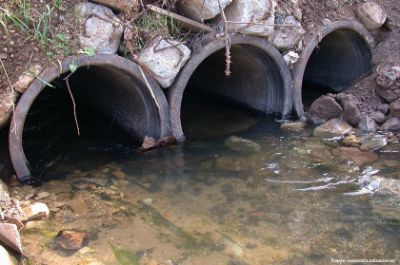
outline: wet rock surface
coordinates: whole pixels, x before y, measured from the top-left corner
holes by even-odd
[[[66,250],[77,250],[81,249],[84,245],[88,243],[89,237],[87,232],[75,229],[69,229],[67,230],[63,230],[58,233],[56,238],[56,242],[58,246]]]
[[[348,134],[353,130],[353,129],[354,128],[344,121],[334,118],[336,119],[332,119],[325,123],[315,128],[313,134],[317,137],[325,138],[329,138],[341,136]]]
[[[342,160],[347,160],[354,161],[356,164],[361,165],[370,164],[377,161],[379,156],[375,153],[371,152],[365,152],[361,151],[357,148],[349,147],[340,147],[333,150],[333,154]]]
[[[225,145],[230,149],[239,152],[249,153],[262,151],[261,150],[261,146],[257,143],[251,140],[246,139],[235,136],[231,136],[225,141]]]

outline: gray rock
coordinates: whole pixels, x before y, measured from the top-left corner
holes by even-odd
[[[287,16],[281,21],[277,20],[275,28],[273,35],[271,35],[270,40],[278,49],[283,50],[288,50],[294,48],[301,40],[306,31],[303,28],[300,22],[296,20],[293,16]]]
[[[365,131],[375,131],[377,126],[375,122],[371,117],[367,116],[365,116],[360,120],[358,124],[358,128]]]
[[[385,104],[381,104],[377,106],[376,110],[382,112],[383,114],[387,114],[389,112],[390,106],[391,105],[387,104],[383,103]]]
[[[230,136],[225,142],[225,146],[232,150],[239,152],[250,153],[258,152],[261,151],[261,146],[257,143],[253,141],[246,139],[234,136]]]
[[[358,126],[358,123],[361,121],[362,117],[361,112],[359,108],[359,102],[357,98],[353,95],[349,94],[343,94],[345,93],[341,94],[338,94],[337,97],[343,109],[343,119],[353,126]]]
[[[75,6],[75,12],[81,23],[83,28],[82,34],[79,37],[79,43],[82,48],[92,48],[95,52],[99,53],[116,54],[124,29],[123,24],[110,8],[104,6],[86,2],[82,2]]]
[[[387,140],[385,136],[374,136],[376,137],[371,137],[364,140],[360,148],[363,151],[377,150],[382,148],[387,145]]]
[[[391,116],[400,118],[400,100],[399,100],[392,102],[390,105],[390,114]]]
[[[385,11],[382,6],[374,2],[367,2],[358,6],[357,11],[358,18],[359,18],[364,25],[368,30],[374,30],[380,28],[385,22],[387,18],[387,15]]]
[[[220,9],[218,1],[214,0],[186,0],[182,1],[177,1],[178,11],[184,15],[192,19],[200,22],[201,21],[211,19],[220,14]],[[222,7],[224,8],[230,4],[233,0],[221,0]]]
[[[400,98],[400,66],[393,66],[388,65],[377,68],[375,82],[378,86],[376,88],[376,93],[387,101],[392,102]]]
[[[164,88],[169,87],[173,82],[175,78],[178,74],[180,70],[186,63],[190,57],[191,53],[190,49],[182,43],[175,40],[166,39],[162,37],[158,37],[149,44],[139,55],[138,59],[140,63],[144,66],[152,73],[155,80]]]
[[[396,117],[392,117],[390,118],[380,127],[384,130],[399,130],[400,128],[400,119]]]
[[[354,128],[347,123],[346,122],[336,118],[332,119],[325,123],[319,126],[314,129],[314,136],[322,138],[331,138],[341,136],[343,136],[350,133],[353,129]]]
[[[226,18],[229,21],[237,22],[234,24],[230,24],[229,27],[230,30],[246,34],[250,34],[264,36],[270,36],[274,32],[275,16],[275,12],[276,0],[236,0],[225,9]]]
[[[384,123],[386,120],[387,119],[385,114],[379,111],[374,111],[376,112],[373,112],[369,115],[372,119],[373,120],[377,123],[380,124]]]
[[[311,121],[315,124],[320,124],[330,119],[338,117],[342,114],[343,110],[342,108],[333,97],[323,95],[312,103],[309,113],[310,113],[310,117]]]

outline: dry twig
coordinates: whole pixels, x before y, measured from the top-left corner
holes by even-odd
[[[231,41],[230,36],[228,33],[228,25],[224,10],[222,5],[221,0],[218,0],[221,16],[224,22],[224,34],[226,50],[225,56],[226,64],[225,74],[227,77],[230,76],[231,72],[231,51],[230,53],[231,45]]]
[[[73,104],[73,112],[78,136],[80,136],[80,129],[77,117],[76,107],[76,103],[71,89],[70,87],[69,80],[70,75],[63,79],[66,81],[67,88]]]

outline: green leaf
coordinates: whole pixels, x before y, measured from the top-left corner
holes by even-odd
[[[120,248],[111,244],[110,244],[112,251],[116,259],[120,265],[139,265],[139,258],[136,254],[131,251]]]
[[[78,68],[77,64],[73,62],[72,61],[69,65],[69,69],[71,73],[77,72],[76,71]]]
[[[89,56],[95,56],[96,54],[95,50],[94,49],[89,47],[85,47],[84,49],[80,49],[79,52],[79,53]]]

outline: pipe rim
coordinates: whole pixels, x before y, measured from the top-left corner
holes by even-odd
[[[203,46],[200,51],[192,55],[189,60],[181,71],[168,92],[168,102],[170,106],[170,113],[169,113],[171,129],[173,134],[178,141],[184,141],[185,139],[181,121],[181,110],[184,93],[190,79],[202,62],[210,56],[222,49],[225,49],[225,42],[224,38],[215,38]],[[260,37],[240,34],[231,34],[231,46],[238,45],[248,45],[257,48],[266,53],[276,66],[282,79],[284,91],[283,92],[283,100],[284,98],[282,113],[283,117],[287,115],[292,111],[292,81],[290,71],[279,50],[266,39]],[[206,35],[205,39],[210,36]]]
[[[31,107],[37,96],[54,80],[58,78],[63,74],[70,72],[70,64],[73,63],[78,66],[78,68],[94,66],[111,66],[115,69],[127,72],[143,84],[144,91],[158,111],[157,123],[155,123],[155,129],[160,138],[170,135],[170,130],[168,112],[169,106],[164,94],[156,81],[150,77],[135,63],[122,57],[116,55],[100,54],[94,56],[72,56],[65,59],[57,66],[50,67],[44,71],[31,83],[27,89],[21,96],[16,106],[11,120],[9,132],[9,149],[11,161],[15,172],[20,181],[26,181],[30,179],[31,173],[28,166],[29,163],[25,155],[23,144],[23,131],[26,118]]]
[[[347,20],[349,21],[341,21],[333,22],[327,25],[323,26],[320,32],[315,34],[311,39],[301,54],[299,61],[295,64],[293,72],[293,89],[292,94],[293,98],[294,108],[299,118],[305,117],[303,102],[302,91],[303,80],[306,68],[309,60],[311,56],[315,49],[318,45],[326,36],[335,31],[340,30],[349,30],[354,32],[360,35],[365,41],[371,51],[375,46],[375,42],[372,36],[364,26],[360,23],[356,21]]]

